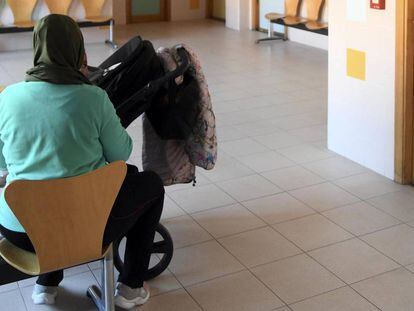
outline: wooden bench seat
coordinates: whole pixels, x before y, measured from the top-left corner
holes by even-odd
[[[302,1],[300,0],[285,0],[285,14],[273,13],[266,14],[265,17],[269,22],[268,37],[266,38],[257,40],[257,44],[264,41],[282,40],[287,40],[287,27],[308,31],[327,36],[329,34],[328,27],[328,23],[321,22],[320,20],[325,1],[326,0],[302,0],[306,3],[307,18],[301,17],[299,14]],[[283,35],[274,35],[273,24],[278,24],[285,27],[285,31]]]
[[[9,5],[14,17],[14,23],[10,25],[0,25],[0,34],[5,34],[27,32],[33,31],[36,22],[32,20],[32,14],[38,0],[8,0],[5,2]],[[118,46],[114,43],[113,29],[115,22],[112,17],[102,16],[101,12],[102,12],[105,0],[81,0],[85,10],[85,18],[77,21],[78,25],[81,27],[98,27],[109,26],[109,38],[104,42],[115,48]],[[67,15],[73,0],[44,0],[50,12],[50,13],[57,14]]]

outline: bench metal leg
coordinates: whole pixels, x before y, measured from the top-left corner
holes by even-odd
[[[109,30],[109,39],[108,39],[104,42],[112,47],[112,48],[117,49],[118,47],[118,46],[114,41],[114,20],[112,20],[110,21]]]
[[[272,22],[269,22],[268,32],[268,36],[269,37],[256,40],[256,43],[259,44],[259,43],[264,42],[280,40],[286,41],[287,39],[286,30],[285,33],[283,36],[279,35],[278,36],[274,36],[274,26]]]
[[[89,288],[87,292],[87,296],[92,299],[96,306],[99,311],[115,311],[114,296],[114,272],[113,253],[113,249],[111,245],[103,261],[102,275],[101,288],[94,285]]]

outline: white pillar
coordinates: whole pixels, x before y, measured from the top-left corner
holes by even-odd
[[[251,15],[251,1],[245,0],[226,0],[226,27],[236,30],[247,30],[251,29],[252,18]]]

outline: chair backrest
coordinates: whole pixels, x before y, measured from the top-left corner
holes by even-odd
[[[321,18],[320,17],[325,0],[306,0],[307,14],[307,19],[311,21],[317,21]]]
[[[82,3],[84,7],[85,11],[85,16],[88,17],[97,17],[102,15],[102,10],[105,3],[105,0],[82,0]]]
[[[45,2],[51,14],[58,14],[67,15],[71,4],[74,1],[72,0],[45,0]]]
[[[32,20],[32,14],[37,2],[37,0],[7,0],[6,2],[9,6],[12,11],[14,18],[14,22],[17,23],[24,22],[28,22]]]
[[[102,250],[103,236],[109,215],[126,174],[126,164],[122,162],[115,162],[95,171],[80,176],[68,178],[42,181],[29,181],[21,180],[13,182],[5,188],[5,197],[6,201],[26,231],[35,249],[39,265],[39,274],[69,267],[101,258],[106,250]]]
[[[298,16],[299,8],[301,1],[302,0],[285,0],[285,15],[290,17],[294,17]]]

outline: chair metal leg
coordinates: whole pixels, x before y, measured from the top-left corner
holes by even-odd
[[[101,288],[94,285],[89,288],[87,292],[87,296],[92,299],[96,306],[99,311],[115,311],[114,296],[114,272],[113,253],[113,249],[111,245],[103,261],[102,275]]]
[[[114,41],[114,20],[112,20],[110,21],[109,32],[109,39],[108,39],[104,42],[112,47],[112,48],[117,49],[118,47],[118,46]]]
[[[282,40],[286,41],[285,36],[274,36],[274,27],[272,22],[269,22],[268,32],[268,36],[269,37],[256,40],[256,44],[258,44],[262,42],[274,41],[278,40]]]

